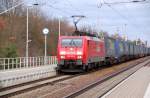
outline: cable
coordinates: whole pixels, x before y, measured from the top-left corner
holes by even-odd
[[[71,7],[77,11],[78,13],[78,11],[82,13],[84,13],[82,11],[72,5],[73,4],[69,2],[71,1],[67,0],[64,1],[68,1],[67,2],[70,6]]]
[[[51,5],[47,5],[50,7],[61,12],[67,13],[70,14],[72,14],[59,8],[57,8]]]
[[[109,7],[115,12],[120,15],[120,16],[126,20],[135,27],[135,28],[140,30],[138,26],[135,24],[131,23],[129,19],[123,15],[110,5],[107,3],[106,4],[104,0],[104,4],[105,4]]]
[[[16,5],[0,13],[0,15],[5,13],[19,6],[24,4],[26,2],[22,2],[22,3]]]
[[[60,3],[58,2],[59,0],[57,1],[55,0],[54,2],[50,4],[51,3],[47,3],[43,4],[46,5],[51,8],[56,10],[64,14],[64,13],[71,14],[73,13],[68,12],[68,9],[67,11],[61,8],[56,7],[55,4],[56,4]],[[65,1],[63,0],[61,0],[61,1]],[[46,0],[46,1],[47,1],[48,0]],[[72,6],[72,5],[71,4],[71,6]]]
[[[137,1],[139,0],[134,0],[132,1],[128,2],[130,1],[126,2],[113,2],[109,3],[105,2],[105,4],[113,5],[120,4],[129,4],[133,3],[131,4],[138,3],[140,4],[145,3],[150,3],[149,1],[145,0]]]

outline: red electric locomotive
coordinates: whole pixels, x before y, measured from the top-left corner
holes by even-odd
[[[59,39],[57,53],[58,64],[57,67],[57,71],[66,72],[76,72],[87,71],[87,70],[100,65],[99,63],[103,62],[105,57],[105,50],[104,41],[99,39],[100,38],[89,36],[63,36],[59,37]]]

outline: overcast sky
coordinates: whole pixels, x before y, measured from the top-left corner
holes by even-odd
[[[124,35],[124,34],[128,36],[128,38],[133,40],[139,38],[140,38],[145,41],[147,39],[150,46],[150,0],[146,0],[145,2],[135,3],[118,3],[121,2],[130,2],[133,0],[105,0],[106,3],[114,3],[109,6],[105,4],[103,4],[104,1],[102,0],[34,0],[32,1],[36,1],[40,4],[41,4],[40,8],[42,8],[44,14],[48,16],[46,17],[52,17],[50,16],[57,17],[61,17],[65,18],[71,22],[72,22],[70,16],[75,15],[83,15],[87,17],[83,19],[82,19],[78,25],[80,26],[83,25],[87,24],[98,30],[102,30],[106,31],[110,34],[119,33],[120,35]],[[102,6],[101,5],[102,2]],[[125,25],[126,23],[126,27]]]

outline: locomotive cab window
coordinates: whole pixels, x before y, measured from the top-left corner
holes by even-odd
[[[80,38],[65,38],[61,40],[61,46],[64,47],[82,47],[82,39]]]

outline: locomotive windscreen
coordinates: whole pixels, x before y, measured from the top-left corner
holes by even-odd
[[[82,39],[80,38],[65,38],[61,40],[61,46],[64,47],[82,47]]]

